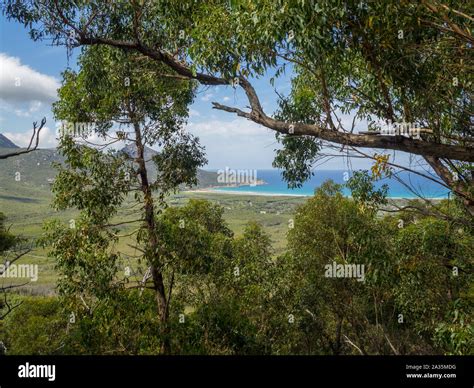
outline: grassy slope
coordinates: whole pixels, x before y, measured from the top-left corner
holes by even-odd
[[[54,211],[50,206],[51,200],[50,186],[47,182],[48,178],[54,177],[54,170],[48,167],[52,161],[60,161],[59,155],[53,150],[40,150],[24,156],[12,158],[1,161],[0,174],[0,209],[7,217],[7,224],[11,226],[11,230],[14,234],[21,235],[33,241],[41,235],[43,222],[57,217],[67,226],[70,219],[74,218],[76,213],[72,210],[61,212]],[[182,192],[169,199],[170,204],[179,206],[184,204],[191,198],[206,199],[219,204],[224,207],[224,216],[227,222],[236,235],[241,234],[246,224],[250,221],[260,222],[271,238],[275,254],[282,253],[285,247],[288,224],[297,205],[305,201],[304,197],[279,197],[256,196],[226,193],[192,192]],[[48,253],[39,248],[34,248],[30,255],[25,256],[19,263],[39,264],[39,281],[22,288],[23,292],[41,293],[42,294],[52,292],[56,277],[54,269],[54,260],[46,257]],[[117,222],[136,219],[137,214],[126,205],[114,221]],[[126,244],[132,241],[123,239],[115,249],[126,254],[133,255],[133,249]],[[206,173],[206,183],[212,182],[216,173]],[[122,228],[122,232],[132,231],[133,225],[127,225]],[[21,181],[15,180],[15,172],[21,172]],[[11,283],[11,279],[0,279],[0,284]]]
[[[36,163],[46,163],[52,161],[56,156],[50,153],[49,158],[39,153],[34,153],[26,160],[7,159],[0,170],[0,209],[7,217],[7,222],[14,234],[21,235],[30,240],[35,240],[41,235],[43,222],[57,217],[67,226],[68,221],[77,214],[73,211],[56,212],[50,207],[51,195],[47,180],[50,176],[46,169],[34,167]],[[241,234],[247,222],[252,221],[260,222],[271,237],[276,254],[281,253],[284,248],[286,231],[296,205],[305,200],[298,197],[271,197],[195,192],[182,192],[169,199],[170,204],[178,206],[185,204],[190,198],[197,198],[210,200],[223,206],[225,211],[224,216],[230,227],[237,235]],[[54,260],[47,257],[47,252],[35,247],[31,253],[20,260],[17,264],[39,264],[39,280],[35,283],[31,283],[21,289],[23,293],[43,294],[52,293],[56,277],[54,269]],[[136,214],[126,208],[113,221],[119,221],[135,219]],[[115,249],[128,254],[134,254],[133,249],[127,246],[128,240],[123,240]],[[15,171],[21,171],[21,181],[15,181]],[[16,283],[10,279],[0,279],[0,284]],[[132,230],[132,226],[128,225],[122,228],[124,232]]]

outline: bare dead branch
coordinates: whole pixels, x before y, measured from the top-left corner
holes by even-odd
[[[41,122],[39,128],[37,122],[33,122],[33,132],[28,146],[26,149],[5,154],[0,154],[0,159],[5,159],[16,156],[29,153],[36,150],[38,147],[39,143],[39,139],[40,133],[44,126],[46,122],[46,118],[44,117]]]

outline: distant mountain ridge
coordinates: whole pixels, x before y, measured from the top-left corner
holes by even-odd
[[[197,188],[205,188],[219,186],[223,186],[219,182],[218,184],[217,173],[198,169],[197,175],[198,183]],[[153,157],[159,153],[149,147],[145,146],[144,149],[144,158],[146,162],[146,166],[150,177],[152,177],[152,181],[157,175],[157,170],[156,166],[152,161]],[[137,150],[136,145],[133,143],[127,145],[120,150],[129,156],[129,157],[134,158],[137,156]]]
[[[132,143],[127,145],[121,149],[121,153],[122,152],[126,154],[130,157],[133,158],[137,157],[138,153],[137,150],[136,145]],[[158,154],[158,152],[154,150],[149,147],[145,146],[144,149],[144,157],[146,161],[148,161],[154,156]]]
[[[16,145],[10,140],[7,137],[0,133],[0,148],[16,148],[14,149],[20,148]]]
[[[39,149],[30,153],[17,156],[0,161],[0,187],[12,184],[19,183],[37,187],[49,188],[49,184],[54,180],[57,172],[51,165],[52,162],[64,163],[64,158],[57,149]],[[217,180],[217,173],[199,169],[197,175],[198,185],[193,188],[205,188],[217,186],[221,186]],[[156,180],[157,170],[155,165],[152,161],[152,157],[158,152],[146,146],[145,153],[145,158],[148,172],[152,181]],[[4,137],[8,143],[1,143],[0,148],[0,154],[5,154],[11,152],[11,148],[19,148],[4,136],[0,135],[0,142]],[[129,145],[120,150],[133,158],[137,154],[134,145]],[[21,180],[18,182],[14,181],[16,176],[20,176]]]

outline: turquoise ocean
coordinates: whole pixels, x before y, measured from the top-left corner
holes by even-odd
[[[287,184],[282,178],[281,171],[273,169],[274,170],[257,170],[257,179],[265,181],[265,184],[254,186],[222,187],[214,189],[215,191],[249,193],[263,195],[296,195],[309,196],[313,195],[315,190],[325,181],[330,179],[337,183],[342,184],[346,183],[346,179],[353,174],[342,170],[316,170],[312,178],[303,184],[302,188],[290,189]],[[394,177],[381,179],[375,183],[375,187],[380,187],[386,183],[389,188],[388,196],[392,198],[415,198],[420,195],[426,198],[447,198],[449,194],[449,190],[433,181],[410,172],[403,171],[398,173],[397,176],[411,187],[413,191],[410,190]],[[343,191],[345,195],[350,195],[350,191],[345,187]]]

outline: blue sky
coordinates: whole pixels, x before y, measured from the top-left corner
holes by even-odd
[[[31,40],[26,29],[18,23],[9,21],[0,15],[0,131],[21,147],[28,143],[33,121],[40,121],[44,115],[48,120],[40,144],[42,148],[54,147],[56,143],[56,123],[52,117],[51,105],[56,99],[56,89],[60,86],[61,74],[67,67],[76,68],[77,48],[68,59],[66,47],[53,47],[46,41],[35,42]],[[278,146],[272,131],[234,115],[212,109],[211,101],[215,101],[228,105],[244,108],[248,102],[240,88],[220,87],[201,87],[195,101],[191,107],[188,128],[193,133],[198,136],[205,147],[209,163],[207,168],[216,169],[229,168],[265,169],[270,168],[274,157],[274,151]],[[274,112],[276,108],[276,94],[267,77],[253,81],[266,113]],[[275,88],[282,94],[286,94],[290,89],[290,74],[275,80]],[[324,164],[324,169],[348,169],[342,158],[336,158]],[[368,168],[372,163],[357,159],[352,161],[353,168]],[[398,156],[397,160],[405,159]]]

